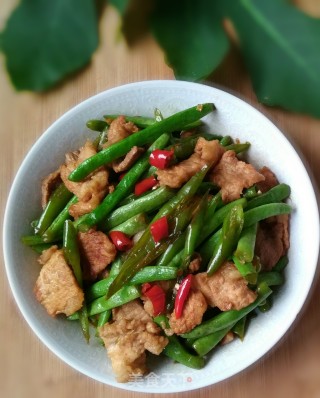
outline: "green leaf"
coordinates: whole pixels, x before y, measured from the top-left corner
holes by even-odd
[[[220,7],[217,1],[207,0],[202,0],[195,2],[192,0],[187,0],[180,2],[173,0],[156,0],[155,8],[151,24],[154,35],[158,42],[165,52],[167,62],[172,67],[177,78],[196,81],[205,78],[220,64],[226,53],[229,47],[229,43],[222,27],[221,16],[219,12]]]
[[[19,90],[26,90],[43,91],[53,86],[67,75],[81,68],[87,64],[98,44],[98,30],[95,4],[93,0],[23,0],[11,15],[2,34],[1,45],[6,58],[6,66],[14,86]]]
[[[284,0],[240,0],[229,4],[229,13],[239,37],[244,58],[252,79],[253,85],[259,100],[263,103],[273,106],[281,106],[292,111],[305,112],[320,118],[320,20],[309,16],[305,14]]]
[[[123,16],[127,10],[130,2],[130,0],[109,0],[108,3],[114,6],[118,11],[121,16]]]

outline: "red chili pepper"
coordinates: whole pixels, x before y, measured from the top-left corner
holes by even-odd
[[[135,192],[134,190],[135,195],[139,196],[153,187],[158,183],[157,179],[153,176],[151,176],[139,182],[135,185]]]
[[[181,317],[183,311],[184,305],[188,296],[191,287],[192,279],[192,274],[188,274],[182,281],[178,289],[175,300],[175,305],[174,312],[175,310],[175,315],[177,319]]]
[[[132,240],[122,232],[120,231],[111,231],[109,234],[110,237],[113,243],[119,251],[126,251],[130,249],[133,245]]]
[[[174,151],[173,149],[169,150],[161,150],[157,149],[151,152],[149,159],[149,162],[151,165],[156,167],[160,169],[164,169],[169,166],[174,157]]]
[[[150,230],[154,240],[157,243],[168,236],[169,234],[169,230],[168,221],[166,216],[163,216],[157,220],[150,226]]]
[[[156,316],[160,315],[160,314],[164,313],[165,309],[165,306],[166,298],[164,290],[159,286],[155,284],[153,285],[147,284],[151,286],[144,291],[144,295],[149,298],[152,303],[153,307],[153,315]],[[143,286],[141,290],[144,290]]]

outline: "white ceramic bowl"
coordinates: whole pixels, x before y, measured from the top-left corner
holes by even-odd
[[[53,124],[37,141],[24,160],[12,186],[6,210],[4,224],[4,251],[7,274],[14,297],[25,319],[36,334],[48,348],[69,365],[86,375],[106,384],[134,391],[156,393],[180,392],[211,385],[238,373],[252,364],[268,352],[288,330],[300,312],[310,291],[316,272],[319,247],[319,217],[316,197],[306,169],[296,152],[284,135],[264,116],[245,102],[221,90],[204,85],[175,81],[150,81],[126,85],[108,90],[85,101],[69,111]],[[291,247],[289,253],[290,261],[286,271],[286,282],[277,298],[271,311],[260,315],[252,321],[244,342],[238,340],[216,351],[202,370],[198,371],[190,369],[164,358],[154,358],[149,362],[152,373],[148,376],[126,384],[120,384],[116,382],[104,348],[93,342],[88,346],[84,341],[78,324],[49,317],[42,306],[34,298],[33,287],[39,271],[35,253],[20,243],[20,236],[30,233],[29,223],[40,214],[40,180],[64,161],[64,154],[81,146],[86,137],[93,137],[85,125],[88,119],[100,117],[104,114],[121,113],[131,115],[153,115],[155,106],[166,116],[183,109],[203,102],[214,102],[218,110],[205,118],[212,132],[230,135],[243,141],[250,141],[249,160],[259,167],[267,165],[275,172],[279,180],[290,185],[292,189],[291,200],[294,209],[291,220]]]

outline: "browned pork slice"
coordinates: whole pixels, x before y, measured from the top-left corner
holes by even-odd
[[[112,166],[115,172],[118,173],[123,172],[129,169],[136,161],[141,155],[144,151],[145,150],[134,145],[126,155],[124,158],[121,158],[117,160],[112,163]]]
[[[66,163],[60,167],[61,178],[68,189],[77,196],[78,202],[70,206],[69,213],[75,218],[77,218],[84,214],[89,213],[97,207],[108,191],[108,179],[109,175],[107,170],[103,167],[101,167],[92,173],[84,180],[80,182],[73,182],[68,179],[71,172],[81,163],[85,160],[96,154],[96,150],[92,142],[87,141],[83,147],[77,152],[66,154]]]
[[[209,276],[205,272],[194,275],[193,284],[194,288],[200,290],[203,294],[208,304],[213,307],[218,307],[221,311],[225,311],[233,309],[238,310],[247,306],[256,300],[256,293],[251,290],[247,287],[247,282],[241,275],[233,263],[229,262],[225,262],[213,275]]]
[[[126,138],[139,130],[137,126],[134,123],[130,122],[126,122],[125,117],[123,116],[119,116],[111,122],[108,132],[108,140],[106,144],[106,146],[110,146],[110,145],[122,140]]]
[[[183,310],[181,317],[177,319],[174,310],[169,319],[169,323],[170,327],[174,333],[179,334],[187,333],[188,332],[201,323],[203,315],[207,309],[207,305],[206,300],[203,294],[199,291],[190,291],[190,292],[184,305]]]
[[[43,179],[41,187],[41,192],[42,196],[41,203],[43,209],[45,208],[48,202],[51,195],[61,181],[60,170],[56,170]]]
[[[86,280],[94,280],[115,258],[117,253],[116,249],[114,245],[109,239],[107,235],[100,231],[96,231],[92,229],[87,232],[80,232],[78,235],[79,240],[82,254],[86,264],[86,268],[84,274]]]
[[[72,271],[65,260],[62,250],[58,250],[58,246],[53,246],[42,254],[39,259],[40,264],[43,264],[38,278],[35,285],[34,292],[37,299],[45,308],[50,316],[54,316],[58,314],[63,313],[68,316],[79,310],[82,306],[84,295],[82,290],[79,286]]]
[[[264,166],[259,171],[259,173],[263,175],[265,178],[265,180],[258,183],[257,184],[257,188],[263,193],[267,192],[268,191],[275,186],[279,184],[278,180],[276,176],[268,167]]]
[[[208,141],[201,137],[200,137],[197,142],[194,153],[187,159],[173,166],[156,172],[160,185],[165,185],[174,188],[179,188],[201,169],[205,164],[213,166],[218,163],[225,149],[220,144],[218,140]]]
[[[259,227],[257,233],[255,252],[259,256],[263,269],[270,270],[274,267],[281,257],[286,254],[290,246],[289,233],[289,215],[284,214],[263,221],[259,223]]]
[[[104,146],[107,147],[128,137],[132,134],[139,131],[138,127],[132,122],[126,122],[125,117],[123,116],[119,116],[111,122],[110,127],[108,131],[108,140]],[[113,170],[117,173],[123,172],[129,169],[136,161],[141,155],[145,149],[134,146],[125,156],[118,159],[112,162],[112,166]]]
[[[257,171],[256,171],[252,165],[239,160],[238,160],[234,151],[226,151],[223,155],[220,161],[213,170],[210,175],[210,179],[221,188],[222,200],[225,202],[230,202],[239,198],[244,188],[248,188],[257,182],[264,181],[265,177]]]
[[[104,342],[109,357],[110,357],[113,370],[119,382],[128,382],[132,376],[142,375],[147,372],[146,359],[146,350],[156,355],[160,354],[168,342],[167,338],[161,335],[161,330],[153,321],[150,315],[147,314],[139,300],[135,300],[113,310],[113,321],[106,324],[99,329],[99,333]]]

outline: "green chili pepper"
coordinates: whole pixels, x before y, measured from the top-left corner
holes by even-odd
[[[142,146],[152,142],[162,135],[176,130],[180,130],[185,126],[200,119],[215,109],[214,104],[203,104],[185,110],[181,112],[177,113],[138,132],[129,136],[122,140],[99,152],[93,156],[87,159],[83,162],[70,174],[69,179],[72,181],[80,181],[96,169],[103,165],[107,164],[120,157],[125,155],[134,146]]]
[[[237,244],[244,222],[243,209],[241,205],[235,205],[230,211],[230,212],[226,217],[223,223],[222,229],[222,233],[218,244],[215,248],[211,259],[209,262],[207,270],[208,275],[212,275],[222,264],[231,254]]]
[[[273,271],[260,272],[258,275],[257,284],[264,282],[269,286],[276,286],[283,285],[284,281],[284,279],[283,275],[279,272],[272,270]]]
[[[73,195],[65,186],[66,185],[62,184],[53,192],[44,210],[41,215],[39,220],[35,228],[35,233],[41,235],[45,232],[45,231],[62,210]]]
[[[217,331],[231,327],[242,318],[247,315],[258,306],[262,303],[272,294],[272,290],[265,283],[261,283],[258,287],[258,297],[253,303],[246,307],[239,310],[231,310],[223,312],[217,315],[208,321],[204,321],[201,325],[197,326],[189,332],[181,335],[184,338],[192,339],[196,339],[201,337],[206,336]]]
[[[249,283],[253,285],[257,283],[258,273],[256,269],[251,262],[247,262],[243,263],[239,261],[237,257],[233,256],[232,258],[234,263],[236,267],[240,273]]]

